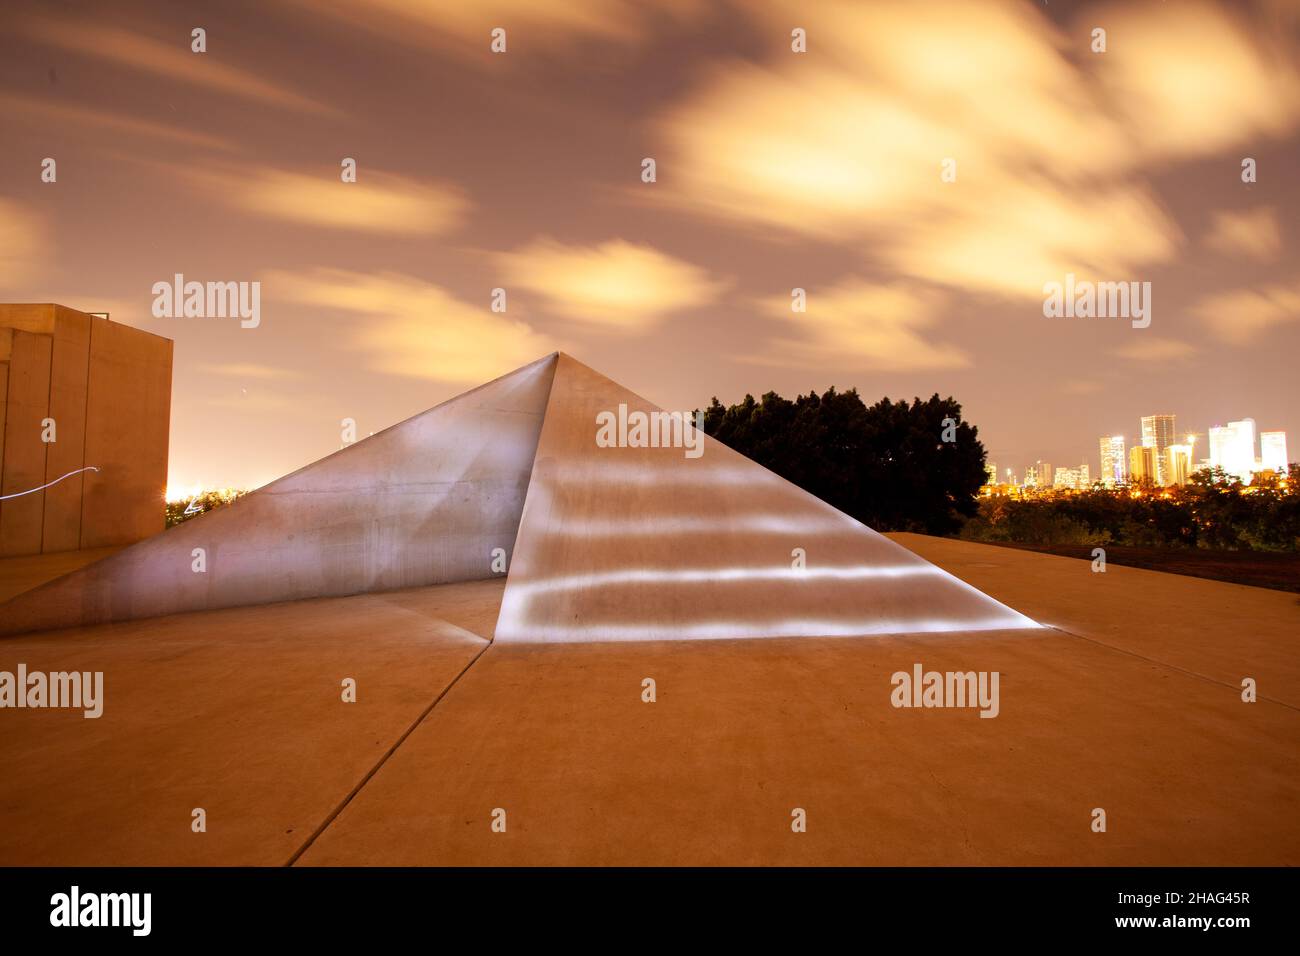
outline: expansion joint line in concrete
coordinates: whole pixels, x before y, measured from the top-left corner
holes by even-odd
[[[1182,667],[1109,644],[1104,641],[1074,633],[1058,627],[1051,628],[1064,635],[1096,645],[1154,665],[1167,668],[1189,676],[1240,692],[1241,688],[1228,682]],[[1300,713],[1300,708],[1276,698],[1260,695],[1258,700],[1269,702]]]
[[[410,735],[429,715],[437,705],[492,644],[488,640],[456,676],[417,717],[365,775],[284,865],[288,867],[293,866],[342,812],[401,746]]]

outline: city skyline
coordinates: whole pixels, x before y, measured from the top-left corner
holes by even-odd
[[[1101,435],[1098,441],[1097,470],[1093,473],[1091,464],[1086,457],[1081,464],[1095,481],[1107,485],[1122,483],[1137,476],[1149,478],[1158,485],[1184,484],[1190,475],[1204,468],[1217,467],[1247,482],[1252,473],[1266,470],[1283,471],[1292,461],[1285,431],[1280,429],[1258,429],[1256,420],[1250,417],[1220,425],[1211,425],[1203,432],[1178,430],[1176,414],[1161,413],[1139,416],[1138,441],[1131,444],[1127,434]],[[1027,486],[1055,486],[1054,474],[1066,469],[1076,473],[1064,487],[1073,487],[1079,479],[1079,468],[1072,465],[1057,466],[1040,458],[1018,471],[1009,467],[1000,472],[991,454],[987,471],[997,476],[995,483],[1021,484]],[[1205,455],[1197,456],[1198,447]],[[1014,474],[1016,481],[1007,481]]]

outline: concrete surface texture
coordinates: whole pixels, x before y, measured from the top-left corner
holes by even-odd
[[[1299,609],[1292,595],[1118,567],[1093,576],[1088,563],[958,541],[900,535],[902,542],[1039,620],[1069,620],[1071,628],[820,639],[487,645],[505,582],[497,580],[195,614],[0,639],[0,669],[93,669],[105,672],[104,714],[95,721],[69,711],[4,711],[0,748],[0,864],[650,864],[978,864],[1300,864],[1300,718]],[[999,715],[990,720],[964,708],[900,709],[891,706],[892,674],[918,663],[928,670],[997,670],[1001,676]],[[1137,608],[1170,628],[1115,630],[1112,609]],[[1241,701],[1239,676],[1259,677],[1259,702]],[[341,702],[338,683],[347,675],[358,680],[358,702]],[[195,807],[209,811],[206,833],[190,830]],[[807,812],[807,832],[790,830],[795,807]],[[1107,832],[1090,828],[1096,807],[1107,811]],[[656,701],[644,702],[644,679],[656,681]],[[1217,605],[1231,611],[1231,622],[1203,613]],[[505,810],[505,833],[491,828],[497,809]]]
[[[0,634],[149,617],[172,613],[395,589],[492,577],[494,551],[500,551],[502,574],[513,548],[555,361],[552,355],[363,440],[241,498],[0,605]]]
[[[106,557],[121,549],[115,547],[84,549],[29,556],[0,558],[0,605],[16,596]]]
[[[677,446],[647,447],[629,426],[626,441],[609,448],[598,443],[598,421],[648,422],[662,410],[563,353],[558,359],[496,635],[497,641],[520,642],[836,636],[1035,627],[1034,622],[719,443],[678,422]]]
[[[104,673],[103,716],[87,720],[79,710],[3,710],[0,750],[0,865],[189,865],[283,865],[330,815],[488,642],[485,637],[451,620],[491,627],[503,582],[497,580],[343,599],[332,598],[198,613],[0,640],[0,669],[14,673],[19,661],[32,671],[100,671]],[[343,702],[343,680],[355,680],[356,703]],[[207,832],[193,831],[195,808],[206,812]]]
[[[4,304],[0,310],[0,494],[10,496],[0,501],[0,557],[117,546],[138,541],[163,529],[167,467],[172,351],[171,340],[56,304]],[[53,441],[45,441],[47,419],[54,422]]]

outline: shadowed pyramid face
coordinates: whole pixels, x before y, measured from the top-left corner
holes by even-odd
[[[0,634],[134,619],[183,612],[382,591],[493,577],[505,564],[513,547],[556,358],[549,356],[367,438],[245,496],[0,605]]]
[[[199,517],[0,605],[0,634],[83,625],[193,611],[484,579],[510,568],[495,638],[507,642],[541,642],[829,636],[1038,627],[1031,621],[717,442],[702,438],[679,418],[670,447],[598,440],[599,424],[612,414],[642,420],[661,410],[562,353],[547,357],[360,442],[210,513]]]

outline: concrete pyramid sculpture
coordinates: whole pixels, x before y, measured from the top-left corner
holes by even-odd
[[[858,635],[1023,628],[1039,625],[727,447],[700,435],[676,418],[568,356],[559,355],[496,633],[500,642],[569,642]],[[598,423],[611,423],[616,440],[598,434]]]
[[[554,354],[427,411],[208,513],[0,605],[0,634],[104,623],[192,611],[379,591],[489,578],[509,567],[495,638],[504,643],[861,635],[1038,627],[1030,620],[696,430],[686,414],[671,415],[564,354]]]
[[[494,550],[502,549],[506,563],[513,546],[556,360],[554,354],[461,395],[264,486],[228,505],[172,528],[0,605],[0,634],[119,621],[182,612],[387,590],[492,577]]]

